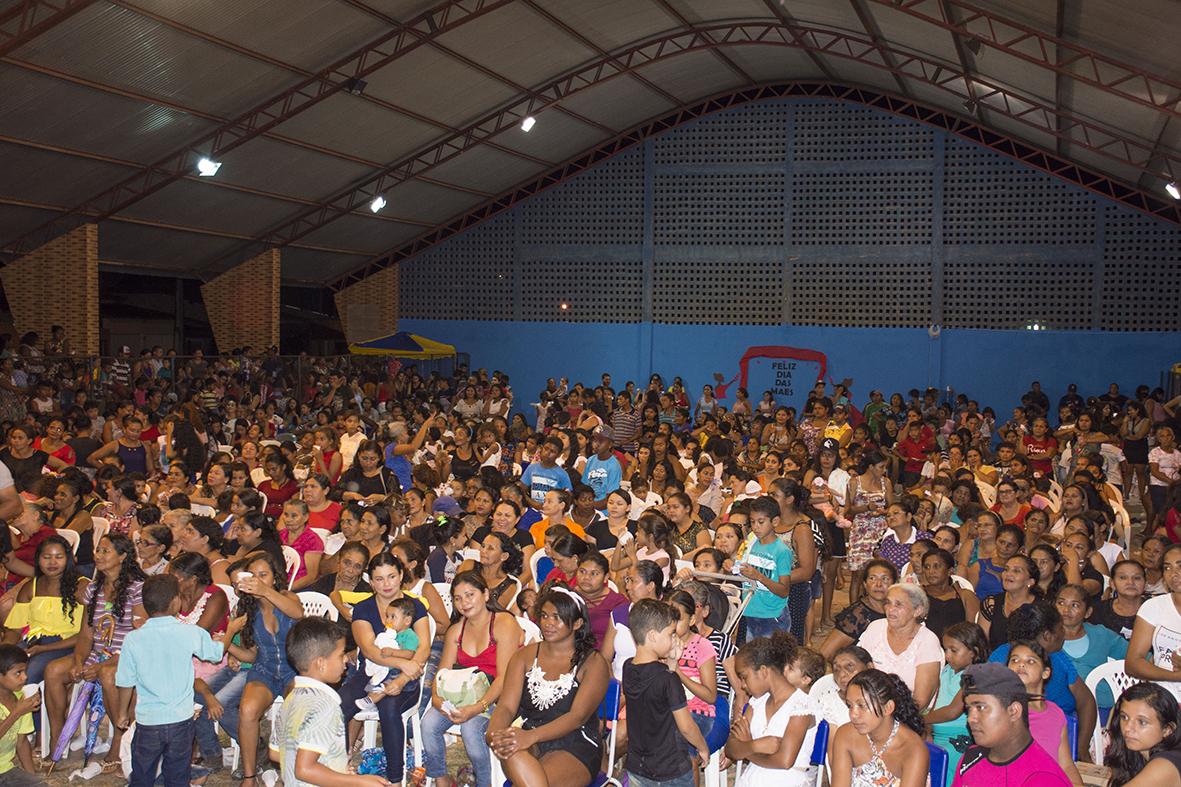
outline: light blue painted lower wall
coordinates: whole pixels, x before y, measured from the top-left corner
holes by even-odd
[[[1159,385],[1163,371],[1181,359],[1181,332],[1102,333],[1098,332],[945,330],[935,339],[924,329],[556,323],[402,319],[398,328],[451,344],[470,354],[473,366],[508,372],[519,407],[535,401],[548,376],[564,376],[596,386],[602,372],[609,371],[617,388],[630,378],[643,385],[654,370],[669,380],[679,374],[695,395],[720,372],[727,381],[738,373],[740,360],[750,346],[785,346],[822,352],[827,358],[827,375],[836,380],[853,377],[856,404],[862,405],[873,387],[888,393],[931,385],[941,389],[949,385],[996,409],[1002,420],[1035,378],[1055,402],[1070,382],[1077,382],[1083,395],[1099,395],[1113,381],[1129,394],[1137,384]],[[755,359],[749,386],[753,400],[768,386],[774,360]],[[813,364],[797,363],[793,397],[778,397],[792,403],[805,396]]]

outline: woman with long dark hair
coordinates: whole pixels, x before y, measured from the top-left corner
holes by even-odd
[[[850,723],[841,727],[836,733],[832,743],[832,787],[849,787],[853,785],[923,784],[929,768],[929,753],[923,738],[926,732],[926,725],[906,684],[897,676],[873,668],[857,674],[850,682],[845,694],[850,712]]]
[[[296,675],[286,656],[286,637],[294,623],[303,616],[303,608],[298,596],[287,589],[288,582],[284,564],[276,561],[270,553],[262,551],[249,555],[245,570],[251,575],[238,577],[238,617],[231,621],[220,637],[228,654],[244,663],[252,664],[241,699],[238,741],[241,749],[240,768],[242,781],[255,784],[260,721],[277,696],[282,696]],[[241,645],[233,644],[234,635],[241,633]]]
[[[18,589],[14,605],[5,622],[4,641],[12,643],[19,642],[28,655],[27,682],[36,684],[42,680],[49,663],[73,651],[81,628],[82,600],[89,581],[77,571],[70,546],[62,536],[54,535],[39,543],[34,558],[35,575]]]
[[[491,783],[491,757],[485,735],[489,722],[486,712],[495,704],[503,687],[509,661],[522,642],[522,631],[513,616],[501,608],[480,575],[475,570],[458,573],[452,584],[452,603],[461,625],[448,629],[438,669],[475,668],[487,677],[490,687],[476,702],[447,710],[437,687],[432,693],[432,700],[422,719],[424,762],[428,778],[434,779],[442,787],[450,787],[446,759],[445,735],[452,725],[459,725],[464,747],[473,765],[477,787],[488,787]]]
[[[47,665],[45,673],[45,698],[51,733],[51,746],[55,745],[64,723],[70,687],[77,680],[99,680],[107,708],[115,707],[116,697],[114,677],[123,640],[134,627],[136,620],[147,620],[141,598],[144,576],[137,561],[136,551],[130,537],[109,533],[95,548],[95,577],[86,589],[82,599],[85,609],[82,626],[72,654],[56,659]],[[111,744],[111,751],[104,763],[104,770],[117,767],[122,731],[116,729]]]
[[[1169,690],[1153,682],[1137,683],[1125,690],[1118,700],[1109,720],[1110,739],[1103,762],[1112,772],[1109,787],[1123,787],[1128,784],[1137,787],[1174,787],[1181,784],[1181,716],[1176,698]]]
[[[396,600],[405,597],[403,588],[407,572],[403,561],[386,550],[373,557],[368,566],[373,595],[354,606],[351,631],[360,649],[358,669],[342,686],[340,691],[342,711],[345,719],[350,721],[358,712],[357,700],[365,697],[368,678],[365,668],[367,662],[372,661],[385,667],[398,669],[412,681],[376,702],[383,747],[386,755],[386,779],[395,784],[402,782],[404,763],[404,728],[402,713],[415,705],[419,695],[419,679],[423,673],[432,642],[426,610],[420,601],[411,597],[414,607],[411,626],[418,638],[418,645],[412,658],[386,657],[375,643],[377,633],[384,631],[387,608]],[[388,685],[396,688],[399,683],[395,682]]]
[[[818,573],[818,564],[825,541],[824,533],[821,528],[822,516],[816,516],[807,504],[809,497],[805,487],[795,479],[783,477],[771,482],[768,493],[778,504],[780,511],[778,532],[781,539],[791,547],[793,556],[788,604],[791,614],[791,632],[801,644],[810,642],[811,627],[806,624],[813,598],[814,583],[820,580]]]
[[[605,695],[610,677],[607,663],[595,649],[585,603],[573,590],[556,586],[540,594],[535,608],[542,641],[520,649],[510,661],[500,699],[488,726],[487,739],[494,755],[502,761],[508,779],[519,784],[540,784],[587,785],[600,768],[603,743],[596,711]],[[520,728],[511,725],[518,716],[524,720]]]

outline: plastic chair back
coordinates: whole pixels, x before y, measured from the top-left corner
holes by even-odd
[[[451,594],[451,584],[444,582],[437,582],[432,584],[442,600],[443,607],[449,617],[453,611],[453,602]]]
[[[816,766],[823,765],[826,758],[829,733],[829,726],[827,721],[822,720],[818,724],[814,741],[813,749],[810,760],[810,764]]]
[[[334,622],[338,620],[338,611],[328,596],[314,591],[302,591],[297,594],[303,607],[305,616],[312,617],[326,617]]]
[[[282,552],[284,556],[289,582],[289,589],[294,582],[297,573],[301,563],[301,558],[298,552],[293,548],[289,546],[282,546]]]
[[[947,776],[950,758],[947,752],[943,749],[928,742],[926,745],[929,752],[929,784],[933,787],[938,787],[947,783]]]
[[[1070,748],[1072,759],[1078,761],[1078,738],[1079,734],[1078,725],[1078,718],[1076,713],[1065,714],[1068,742]]]
[[[1085,684],[1094,697],[1101,682],[1106,683],[1111,691],[1113,698],[1118,699],[1125,689],[1142,681],[1126,674],[1125,664],[1123,660],[1106,662],[1092,670],[1085,680]],[[1104,729],[1097,723],[1090,744],[1092,752],[1094,765],[1102,765],[1105,752]]]
[[[67,541],[73,553],[76,557],[80,542],[80,534],[76,531],[65,528],[58,528],[55,532]]]

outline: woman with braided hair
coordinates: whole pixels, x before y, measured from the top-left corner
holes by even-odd
[[[869,669],[854,676],[847,689],[846,698],[850,713],[850,723],[842,726],[836,733],[832,746],[832,787],[923,787],[927,781],[929,765],[929,753],[923,738],[926,731],[925,724],[909,689],[899,677],[874,669]]]
[[[82,626],[72,654],[56,659],[45,668],[45,699],[50,723],[51,741],[54,745],[64,723],[70,685],[79,680],[98,680],[102,686],[106,708],[116,707],[114,676],[124,638],[135,626],[137,621],[147,620],[141,598],[144,575],[138,563],[136,550],[130,538],[119,534],[109,534],[101,539],[94,552],[96,574],[82,598],[85,609]],[[116,729],[104,768],[117,767],[122,730]]]

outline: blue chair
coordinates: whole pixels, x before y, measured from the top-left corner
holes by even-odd
[[[1078,739],[1079,735],[1078,726],[1078,718],[1076,713],[1065,714],[1066,720],[1068,741],[1071,753],[1072,759],[1077,762],[1078,758]]]
[[[821,766],[825,763],[827,754],[829,731],[829,726],[827,722],[822,720],[817,726],[814,745],[810,760],[810,764],[816,766]]]
[[[615,752],[618,727],[617,721],[620,707],[621,687],[619,682],[613,679],[608,684],[606,693],[598,709],[597,716],[605,724],[611,721],[611,729],[605,743],[608,752],[607,767],[604,773],[597,774],[591,783],[591,787],[601,787],[606,784],[619,784],[612,776],[615,762]]]
[[[949,756],[947,752],[941,748],[930,743],[926,743],[929,753],[929,779],[930,787],[940,787],[947,784],[947,776],[949,765]]]

